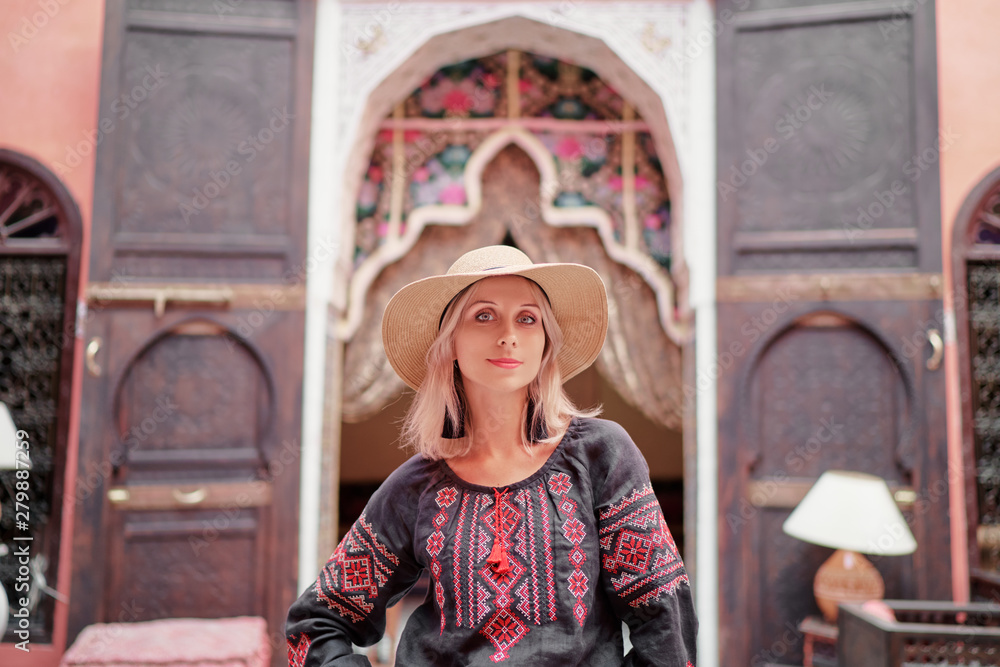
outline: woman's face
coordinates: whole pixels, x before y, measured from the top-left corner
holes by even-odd
[[[541,318],[541,310],[529,286],[529,280],[516,276],[499,276],[481,280],[473,299],[462,314],[455,333],[455,353],[465,386],[479,385],[479,389],[504,393],[522,390],[538,375],[545,344],[545,334]]]

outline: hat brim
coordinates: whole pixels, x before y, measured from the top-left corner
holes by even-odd
[[[547,295],[564,338],[557,360],[562,380],[566,381],[591,365],[603,347],[608,325],[608,302],[604,284],[597,272],[584,265],[568,263],[554,263],[504,267],[494,270],[433,276],[410,283],[395,294],[385,308],[382,324],[382,339],[387,358],[395,371],[411,388],[418,389],[426,374],[426,354],[438,334],[440,319],[445,308],[460,291],[481,279],[505,275],[518,275],[535,281]]]

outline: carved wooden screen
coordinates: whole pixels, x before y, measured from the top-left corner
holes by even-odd
[[[968,197],[956,220],[953,244],[953,272],[956,288],[956,310],[962,394],[964,456],[967,470],[966,491],[968,514],[970,559],[972,567],[1000,573],[1000,170],[996,170],[981,182]]]
[[[308,149],[314,1],[308,0],[258,0],[210,2],[191,0],[111,0],[107,3],[100,117],[104,139],[98,147],[84,390],[73,589],[75,598],[89,602],[71,607],[70,640],[86,623],[184,616],[263,615],[278,638],[287,608],[297,593],[298,483],[305,298]],[[284,661],[283,650],[275,650],[275,663]]]
[[[16,428],[26,432],[31,466],[27,481],[12,471],[0,471],[0,553],[0,579],[11,601],[25,597],[25,588],[14,589],[21,562],[12,555],[30,544],[31,568],[39,570],[53,590],[63,587],[58,577],[59,543],[75,331],[81,225],[80,214],[69,193],[53,174],[31,158],[0,148],[0,400],[9,410]],[[32,605],[29,620],[32,640],[44,643],[52,640],[54,599],[42,593]],[[17,506],[17,491],[25,490],[28,501]],[[5,641],[17,641],[11,623]]]
[[[944,404],[938,158],[950,139],[937,133],[933,4],[807,0],[720,0],[718,54],[718,251],[719,497],[721,665],[802,662],[802,635],[795,627],[806,615],[819,615],[812,591],[813,575],[832,551],[785,536],[781,524],[823,470],[844,469],[876,473],[890,482],[919,545],[913,556],[872,558],[885,580],[888,597],[948,598],[950,591],[947,472]]]

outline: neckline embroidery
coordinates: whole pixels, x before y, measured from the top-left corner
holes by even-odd
[[[493,495],[500,491],[506,491],[517,490],[530,485],[543,477],[550,469],[571,438],[576,436],[576,430],[580,423],[578,417],[573,417],[570,422],[561,440],[540,468],[531,475],[524,479],[507,485],[497,486],[491,486],[476,484],[468,481],[459,476],[448,464],[444,458],[438,461],[439,467],[445,475],[455,483],[464,488],[486,494]]]

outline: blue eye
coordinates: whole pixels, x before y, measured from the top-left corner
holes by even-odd
[[[484,322],[492,319],[492,314],[488,311],[482,311],[476,315],[475,318],[476,321]]]
[[[519,321],[523,323],[529,324],[533,324],[537,321],[535,317],[529,314],[526,314],[521,317]]]

